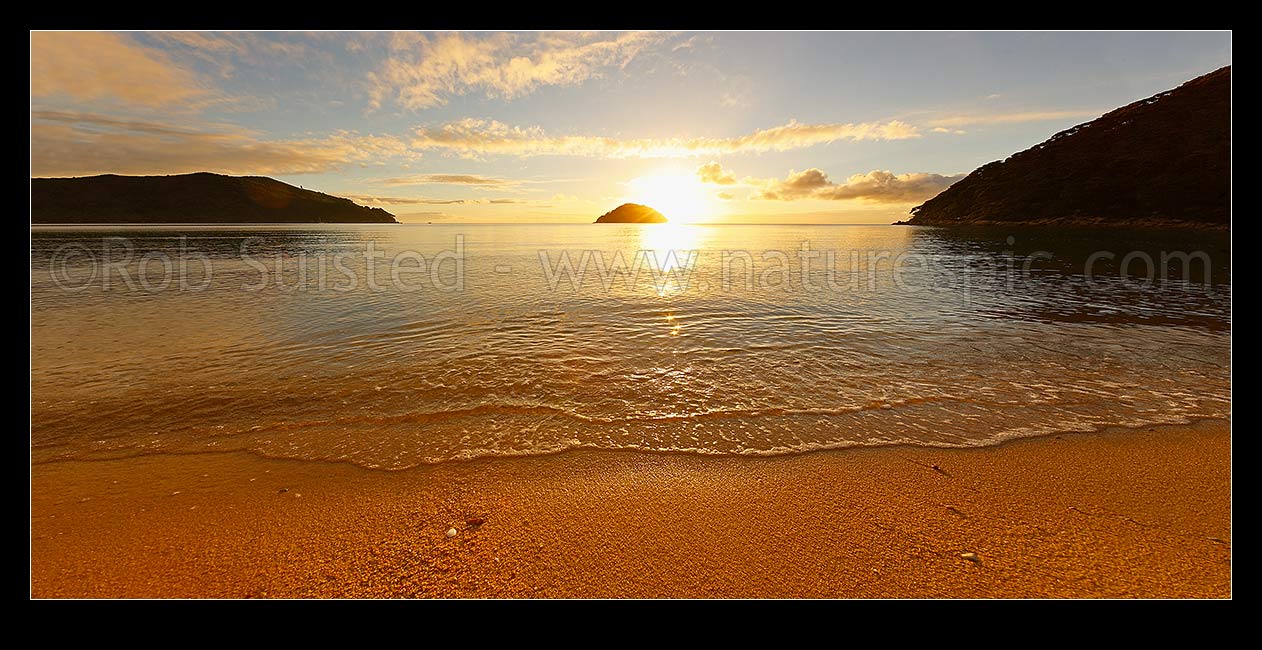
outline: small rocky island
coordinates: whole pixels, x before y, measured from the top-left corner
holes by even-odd
[[[647,206],[633,203],[626,203],[599,217],[595,223],[664,223],[668,221],[660,212]]]
[[[1229,228],[1231,200],[1231,70],[1228,66],[1187,82],[1177,88],[1143,99],[1057,134],[1046,141],[1003,160],[984,165],[923,204],[911,209],[912,218],[899,224],[938,226],[986,224],[1051,224],[1093,226],[1185,226],[1214,229]]]
[[[203,172],[169,176],[122,176],[113,174],[72,178],[31,178],[31,222],[35,224],[277,223],[397,223],[393,215],[384,210],[357,205],[351,200],[293,186],[268,177],[236,177]]]

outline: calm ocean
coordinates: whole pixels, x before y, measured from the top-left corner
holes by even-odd
[[[766,456],[863,445],[979,446],[1021,436],[1227,417],[1230,409],[1230,242],[1222,235],[988,229],[967,232],[892,226],[478,225],[34,228],[31,235],[31,432],[34,463],[153,454],[246,451],[269,457],[348,462],[381,470],[478,457],[551,453],[578,448]]]

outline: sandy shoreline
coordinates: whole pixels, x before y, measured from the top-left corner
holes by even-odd
[[[593,597],[620,596],[672,597],[1230,597],[1230,433],[1227,421],[1207,421],[1191,425],[1036,438],[983,449],[952,450],[902,447],[834,451],[779,458],[713,458],[614,452],[574,452],[546,457],[459,463],[391,473],[338,465],[260,459],[246,454],[163,456],[113,461],[56,463],[32,467],[32,595],[36,597]]]

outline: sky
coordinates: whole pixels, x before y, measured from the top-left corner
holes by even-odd
[[[587,222],[624,202],[644,203],[681,222],[890,223],[980,165],[1031,147],[1062,130],[1231,63],[1230,32],[911,32],[651,32],[269,32],[31,32],[31,169],[32,177],[210,172],[271,177],[387,210],[406,222]]]

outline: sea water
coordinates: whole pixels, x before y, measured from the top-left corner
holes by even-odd
[[[1000,228],[961,230],[893,226],[533,224],[42,227],[31,230],[31,454],[36,464],[163,453],[250,452],[268,457],[345,462],[388,471],[455,460],[595,449],[759,456],[873,445],[981,446],[1016,437],[1228,417],[1230,408],[1230,243],[1227,234]]]

